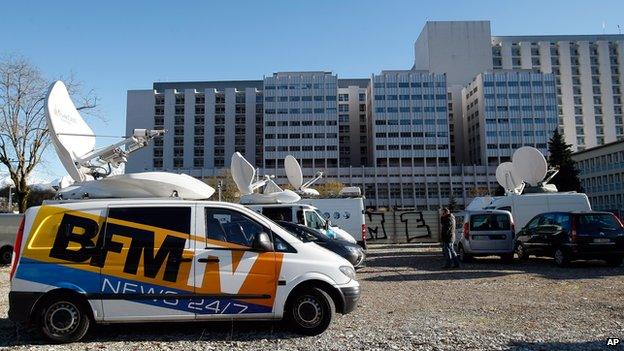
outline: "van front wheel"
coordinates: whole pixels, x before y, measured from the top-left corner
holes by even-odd
[[[335,305],[328,293],[318,288],[311,288],[300,291],[292,300],[288,307],[287,314],[287,321],[291,323],[293,328],[299,333],[306,335],[318,335],[325,331],[331,323],[335,314]]]
[[[68,298],[52,298],[42,306],[39,323],[42,334],[47,339],[53,342],[62,343],[66,343],[78,341],[87,333],[90,323],[90,318],[87,314],[83,306],[74,299]]]

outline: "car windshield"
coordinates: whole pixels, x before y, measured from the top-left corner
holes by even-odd
[[[304,227],[300,225],[289,223],[281,222],[277,222],[280,226],[290,233],[298,239],[304,242],[315,242],[319,240],[318,237],[313,234],[311,230],[308,230]]]
[[[470,230],[475,231],[481,231],[504,230],[510,230],[510,219],[508,215],[504,214],[474,214],[470,216]]]
[[[622,226],[616,218],[611,214],[583,214],[578,216],[577,223],[579,232],[590,232],[603,230],[610,231],[621,230]]]

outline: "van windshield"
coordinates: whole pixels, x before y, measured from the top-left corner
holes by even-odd
[[[510,219],[508,215],[504,214],[475,214],[470,216],[470,230],[475,231],[485,231],[506,230],[510,230]]]
[[[323,229],[325,222],[323,218],[314,211],[311,211],[307,210],[309,211],[304,211],[305,216],[307,225],[307,227],[315,229]]]

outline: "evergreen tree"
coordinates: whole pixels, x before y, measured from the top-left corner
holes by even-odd
[[[548,160],[549,166],[557,168],[559,171],[557,175],[552,179],[550,183],[555,184],[559,191],[573,191],[582,192],[582,189],[579,177],[579,172],[576,166],[576,162],[571,158],[572,152],[572,145],[565,143],[563,137],[558,130],[555,130],[548,144],[549,156]]]

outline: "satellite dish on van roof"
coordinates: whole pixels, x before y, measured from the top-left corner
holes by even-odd
[[[285,168],[285,172],[290,183],[298,194],[309,196],[317,196],[320,194],[317,190],[309,188],[315,182],[322,178],[323,174],[322,172],[317,172],[314,178],[304,183],[303,182],[303,175],[302,170],[298,162],[293,155],[287,155],[284,162]]]
[[[524,146],[515,151],[512,157],[513,166],[516,174],[520,176],[522,180],[531,186],[537,186],[545,177],[548,170],[548,166],[544,156],[538,149],[528,146]]]
[[[72,101],[65,85],[62,81],[56,81],[51,86],[48,93],[46,101],[46,115],[47,123],[52,142],[60,160],[70,176],[76,181],[83,181],[89,178],[76,162],[81,157],[93,151],[95,147],[95,136],[92,130],[86,123],[79,113]]]
[[[163,172],[149,172],[111,175],[121,170],[129,154],[147,145],[148,141],[164,134],[164,130],[135,129],[131,136],[125,136],[120,142],[95,150],[95,136],[92,130],[82,118],[72,101],[64,83],[56,80],[50,87],[45,103],[46,120],[54,147],[61,162],[73,180],[61,179],[57,185],[57,197],[64,199],[141,197],[183,197],[187,199],[207,199],[214,193],[214,189],[201,181],[188,175]]]
[[[504,162],[499,165],[496,170],[496,178],[499,184],[509,193],[515,193],[523,186],[522,179],[516,171],[514,166],[512,162]]]
[[[256,175],[256,170],[239,152],[235,152],[231,158],[231,170],[232,176],[241,194],[240,204],[247,204],[282,203],[292,203],[301,200],[300,196],[290,190],[283,190],[266,174],[262,180],[253,182]],[[265,187],[262,192],[257,193],[253,192],[261,187]]]

